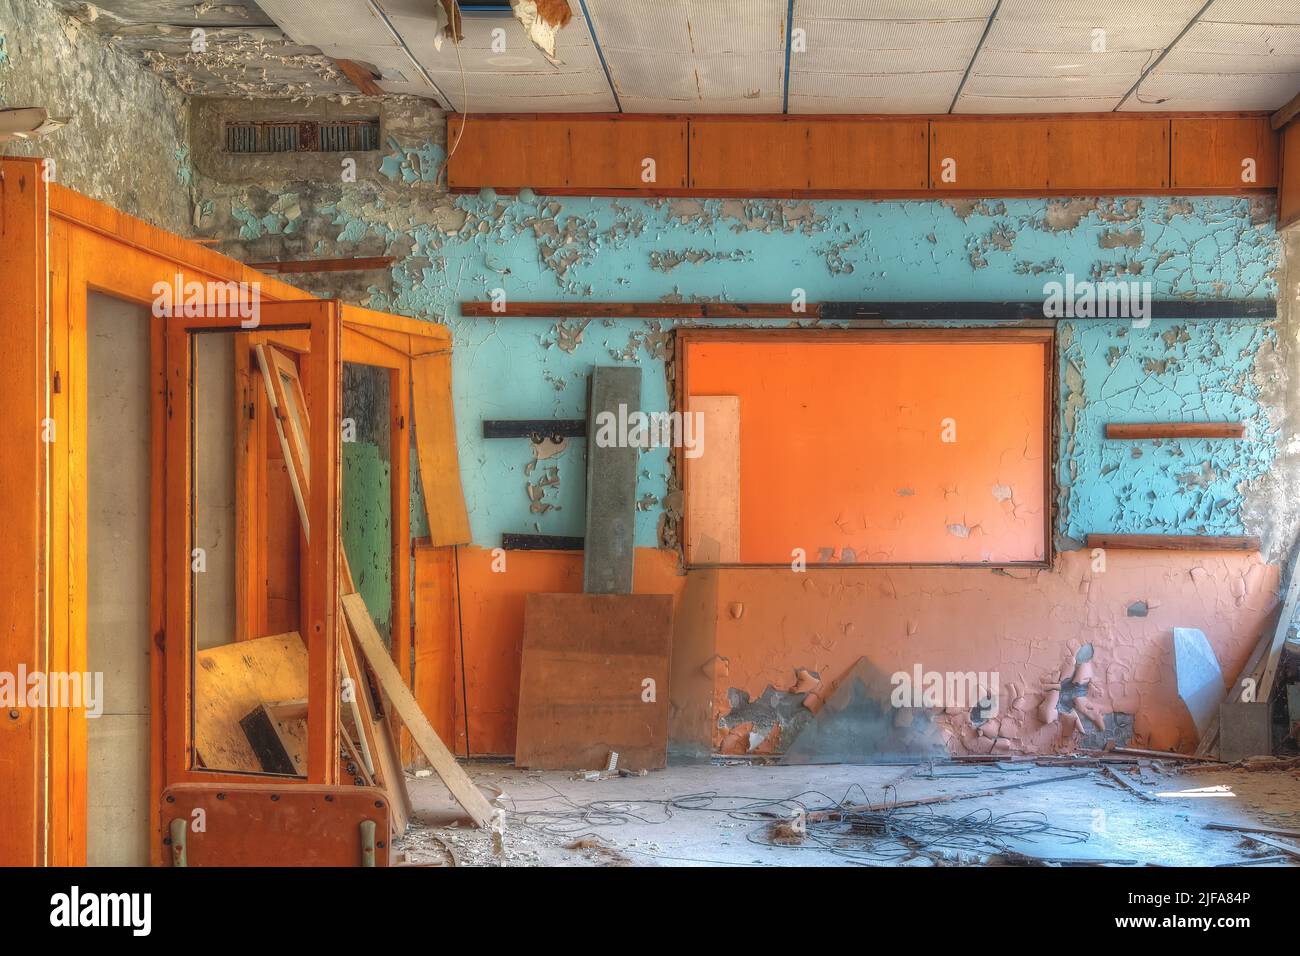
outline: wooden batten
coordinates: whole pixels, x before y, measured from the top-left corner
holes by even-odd
[[[1211,423],[1181,422],[1177,423],[1108,423],[1105,427],[1106,439],[1121,440],[1196,439],[1238,439],[1244,436],[1246,426],[1242,423],[1231,422]]]

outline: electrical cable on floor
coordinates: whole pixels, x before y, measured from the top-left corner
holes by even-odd
[[[781,798],[718,794],[715,790],[654,800],[598,800],[580,804],[555,791],[568,808],[523,809],[512,806],[511,819],[550,836],[574,837],[599,833],[594,829],[634,824],[664,824],[678,812],[719,812],[736,821],[761,823],[745,835],[749,842],[772,847],[821,850],[858,862],[894,860],[925,853],[962,853],[981,854],[1011,852],[1007,841],[1049,839],[1059,843],[1087,842],[1087,832],[1052,826],[1045,814],[1034,810],[998,813],[982,808],[958,815],[945,815],[929,807],[863,810],[854,808],[870,802],[861,785],[853,784],[837,802],[820,791],[810,790]],[[536,800],[511,801],[527,804]]]

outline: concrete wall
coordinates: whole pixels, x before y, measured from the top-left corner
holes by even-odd
[[[0,153],[7,155],[40,155],[54,160],[54,180],[171,231],[189,235],[193,218],[192,183],[184,95],[109,43],[84,21],[62,14],[47,0],[0,0],[0,107],[45,107],[53,117],[70,117],[69,125],[37,141],[0,143]]]
[[[474,320],[460,317],[457,303],[499,290],[516,299],[783,301],[802,288],[809,301],[859,299],[1039,299],[1049,280],[1137,279],[1151,282],[1155,297],[1284,299],[1277,321],[1155,322],[1143,329],[1124,321],[1063,322],[1060,327],[1055,543],[1068,552],[1044,572],[831,570],[806,573],[748,570],[676,576],[672,555],[646,572],[643,586],[676,592],[697,626],[679,636],[675,681],[712,688],[711,703],[674,693],[677,738],[696,745],[780,746],[774,707],[752,709],[745,699],[794,688],[796,667],[818,672],[827,692],[864,655],[884,675],[922,662],[927,669],[1004,669],[1003,683],[1018,686],[1026,716],[989,738],[952,713],[934,723],[956,748],[1050,749],[1063,721],[1038,719],[1044,681],[1067,671],[1083,644],[1094,644],[1094,698],[1103,712],[1134,714],[1137,738],[1153,747],[1187,744],[1194,730],[1173,689],[1171,627],[1202,627],[1233,674],[1273,609],[1278,576],[1296,528],[1295,479],[1294,270],[1277,286],[1283,256],[1270,201],[1225,197],[909,202],[588,199],[483,195],[449,198],[438,183],[447,148],[441,119],[422,104],[386,100],[385,150],[358,158],[358,182],[202,181],[203,230],[236,257],[393,254],[399,261],[385,273],[310,281],[368,306],[448,323],[455,336],[455,393],[463,470],[476,548],[493,548],[506,530],[581,535],[584,486],[581,443],[535,463],[527,443],[482,440],[482,418],[583,417],[586,377],[594,364],[638,364],[644,371],[643,407],[668,409],[672,370],[670,324],[657,322]],[[473,574],[480,553],[470,550],[461,564],[470,740],[458,742],[476,752],[511,752],[519,633],[514,611],[501,605],[530,589],[571,586],[570,558],[510,558],[532,576]],[[1263,555],[1166,554],[1112,555],[1104,579],[1076,548],[1086,533],[1262,534]],[[681,500],[665,451],[641,455],[636,538],[645,564],[660,546],[673,547]],[[1249,438],[1242,442],[1105,443],[1100,430],[1106,421],[1245,420]]]

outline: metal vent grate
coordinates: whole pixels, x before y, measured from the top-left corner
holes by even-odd
[[[251,154],[262,153],[371,151],[379,149],[379,119],[362,119],[320,123],[316,121],[228,122],[225,127],[225,143],[227,153]]]

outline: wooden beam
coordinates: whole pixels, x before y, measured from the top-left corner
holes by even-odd
[[[1105,428],[1106,439],[1130,440],[1199,438],[1214,439],[1234,439],[1244,437],[1245,424],[1228,422],[1215,423],[1176,422],[1178,423],[1108,423]]]
[[[795,311],[790,303],[701,303],[550,301],[509,301],[495,305],[489,301],[461,301],[461,315],[469,318],[624,319],[665,319],[736,320],[781,319],[804,322],[922,322],[937,321],[1050,322],[1056,320],[1044,315],[1044,300],[1021,301],[880,301],[807,303],[804,311]],[[1193,300],[1152,300],[1150,318],[1187,320],[1206,319],[1271,319],[1277,315],[1275,299]],[[1088,321],[1094,317],[1071,317],[1069,321]],[[1111,321],[1115,317],[1097,316],[1096,320]]]
[[[370,96],[383,96],[385,92],[378,84],[371,72],[354,61],[346,59],[334,59],[335,64],[362,94]]]
[[[1300,92],[1286,104],[1270,116],[1270,124],[1273,130],[1280,130],[1300,114]]]
[[[306,260],[288,260],[246,263],[248,267],[263,272],[286,273],[312,273],[346,271],[364,271],[388,268],[397,260],[394,256],[364,257]]]
[[[1218,536],[1143,534],[1088,534],[1087,539],[1088,548],[1127,550],[1224,551],[1259,551],[1260,539],[1255,536]]]
[[[359,594],[353,593],[341,598],[344,613],[350,629],[381,686],[418,747],[456,800],[480,828],[490,827],[495,811],[438,736],[402,679],[373,623],[363,600]]]

